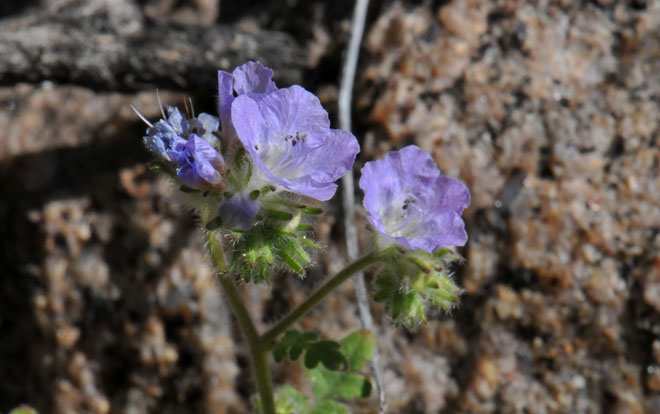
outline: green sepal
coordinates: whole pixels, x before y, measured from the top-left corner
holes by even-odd
[[[236,189],[243,189],[248,185],[252,175],[252,163],[248,156],[247,151],[243,148],[239,148],[234,157],[234,168],[230,170],[226,178],[230,185]]]
[[[288,233],[294,234],[294,238],[295,236],[295,232],[297,228],[300,224],[302,215],[301,214],[299,210],[296,210],[296,211],[292,213],[292,217],[283,225],[280,227],[281,231]]]
[[[323,209],[315,207],[303,207],[302,210],[303,213],[309,215],[318,215],[323,213]]]
[[[286,236],[279,239],[279,244],[278,249],[282,254],[287,256],[291,258],[297,262],[299,266],[303,267],[311,264],[311,259],[309,255],[305,250],[300,244],[300,242],[297,238]]]
[[[276,189],[276,187],[271,185],[266,185],[268,186],[264,186],[260,191],[261,195],[266,195],[270,192],[274,192]]]
[[[265,218],[272,220],[287,221],[291,220],[293,218],[293,214],[289,212],[282,211],[270,209],[262,209],[262,214],[263,214]]]
[[[427,263],[422,259],[413,255],[405,255],[406,260],[407,260],[413,264],[417,267],[423,272],[428,274],[429,273],[433,270],[433,266],[431,264]]]
[[[271,271],[276,261],[272,246],[272,242],[269,237],[268,233],[259,228],[255,228],[250,231],[242,233],[233,232],[232,235],[238,235],[239,239],[234,248],[231,270],[238,273],[244,281],[249,281],[253,280],[257,282],[269,281]]]
[[[280,255],[284,264],[293,271],[301,275],[304,275],[304,269],[295,259],[285,252],[281,252]]]
[[[264,205],[269,208],[280,209],[303,209],[307,207],[306,205],[297,202],[286,198],[278,197],[268,199],[264,200]]]
[[[452,262],[461,259],[456,253],[446,248],[432,254],[421,250],[411,251],[400,248],[388,249],[385,253],[385,265],[375,280],[375,287],[374,300],[383,303],[387,312],[393,319],[395,323],[411,327],[419,323],[426,323],[428,310],[432,307],[438,307],[444,310],[450,310],[456,305],[461,291],[454,283],[448,270]]]
[[[242,171],[245,167],[245,172],[244,172],[242,181],[243,187],[247,186],[251,178],[252,174],[252,163],[247,154],[247,152],[244,148],[240,148],[237,152],[235,158],[235,166]]]
[[[299,223],[296,227],[296,231],[309,232],[314,230],[313,226],[309,224],[305,223]]]
[[[312,249],[317,250],[322,250],[323,248],[322,246],[315,243],[304,236],[303,236],[300,238],[300,242],[306,246]]]

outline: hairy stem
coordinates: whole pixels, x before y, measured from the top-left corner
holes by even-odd
[[[317,305],[330,293],[352,276],[380,260],[380,256],[375,253],[371,253],[357,260],[349,265],[329,280],[323,285],[311,296],[269,330],[261,336],[261,342],[266,349],[270,349],[274,343],[275,339],[293,325],[297,321]]]
[[[265,344],[261,339],[232,279],[226,275],[227,265],[221,243],[214,232],[205,231],[205,235],[209,252],[221,285],[227,297],[238,324],[248,346],[254,375],[264,414],[275,414],[275,406],[270,371],[268,365],[268,350]]]

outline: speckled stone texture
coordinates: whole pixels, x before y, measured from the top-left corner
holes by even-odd
[[[379,306],[373,304],[391,412],[465,414],[597,414],[660,413],[660,126],[660,1],[471,1],[373,1],[371,7],[356,83],[354,124],[363,148],[357,165],[412,142],[430,151],[444,174],[462,179],[472,190],[472,204],[465,214],[470,239],[463,252],[467,262],[456,268],[456,280],[465,289],[460,307],[412,331],[391,327]],[[94,90],[72,83],[30,82],[3,82],[0,93],[0,413],[25,402],[46,413],[137,414],[146,413],[247,413],[253,388],[246,351],[216,283],[195,220],[171,195],[170,182],[145,168],[150,156],[141,146],[143,126],[127,105],[134,104],[151,120],[160,116],[153,90]],[[266,29],[292,36],[305,54],[303,85],[317,93],[332,114],[335,107],[340,64],[348,32],[352,1],[259,1],[231,2],[154,0],[138,2],[120,0],[143,13],[146,24],[206,27],[221,22],[248,32]],[[333,201],[320,221],[318,238],[328,247],[304,280],[285,274],[276,277],[272,286],[240,287],[261,329],[301,300],[325,277],[341,269],[344,255],[339,202]],[[299,325],[338,339],[359,326],[352,288],[348,283]],[[275,382],[309,388],[297,363],[273,364]],[[214,112],[214,85],[208,85],[209,96],[193,96],[198,111]],[[182,104],[186,90],[160,90],[164,102]],[[354,413],[376,413],[376,399],[354,403]],[[0,21],[30,11],[0,4]]]

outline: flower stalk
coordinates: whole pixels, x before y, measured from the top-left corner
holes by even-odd
[[[261,340],[264,346],[269,350],[272,346],[276,338],[283,333],[302,317],[315,307],[330,293],[352,276],[379,261],[381,258],[379,254],[373,252],[357,260],[349,265],[329,280],[323,285],[312,295],[269,330],[261,336]]]
[[[248,346],[253,371],[264,414],[275,414],[275,404],[270,372],[268,365],[268,351],[264,341],[260,337],[241,298],[234,282],[227,274],[227,265],[221,243],[213,232],[204,231],[209,252],[220,283],[227,297],[238,324]]]

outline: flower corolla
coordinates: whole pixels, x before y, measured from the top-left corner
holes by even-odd
[[[367,162],[363,169],[359,185],[365,193],[364,206],[368,213],[367,218],[373,227],[383,236],[412,250],[423,250],[432,253],[441,247],[463,246],[468,239],[461,213],[470,204],[470,193],[466,186],[458,180],[442,175],[429,153],[416,146],[412,145],[399,150],[391,152],[382,160]]]

